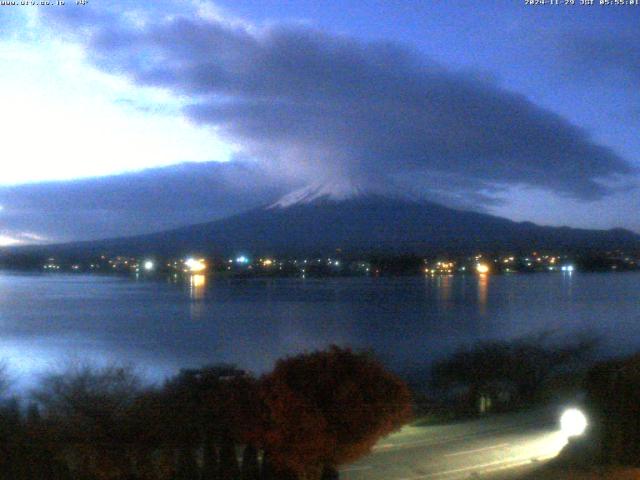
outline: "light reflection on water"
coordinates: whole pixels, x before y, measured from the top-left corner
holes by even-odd
[[[452,275],[443,275],[437,277],[437,284],[438,297],[439,301],[443,306],[447,304],[450,300],[452,291],[451,292],[452,284]]]
[[[332,343],[376,350],[383,360],[397,368],[419,368],[461,346],[483,339],[515,337],[542,331],[555,331],[570,337],[577,333],[594,332],[606,337],[618,352],[640,347],[640,273],[595,274],[465,275],[409,278],[279,279],[233,280],[196,275],[164,281],[132,280],[127,278],[74,275],[24,275],[0,273],[0,358],[7,358],[16,373],[24,376],[77,358],[138,364],[150,377],[160,377],[179,368],[223,361],[231,362],[258,372],[269,369],[276,358],[297,352],[324,347]]]
[[[482,316],[486,315],[489,289],[489,281],[490,275],[486,274],[481,274],[477,276],[478,301],[479,311]]]
[[[190,298],[194,300],[200,300],[204,298],[206,290],[206,285],[207,277],[202,274],[194,274],[189,276],[190,294]]]

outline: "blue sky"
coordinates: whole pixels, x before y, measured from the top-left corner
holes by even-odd
[[[91,3],[85,6],[2,6],[0,12],[0,102],[4,119],[0,141],[3,169],[0,178],[0,245],[32,242],[95,238],[138,233],[209,220],[273,201],[282,195],[313,182],[344,184],[344,180],[376,190],[382,185],[453,206],[478,209],[515,219],[548,224],[600,228],[620,226],[640,231],[637,170],[640,166],[640,90],[640,53],[634,46],[640,24],[640,7],[528,6],[519,1],[470,2],[378,1],[171,1],[132,5],[128,2]]]

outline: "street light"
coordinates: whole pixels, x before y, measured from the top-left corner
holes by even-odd
[[[568,437],[573,437],[582,435],[585,431],[588,425],[587,418],[583,412],[576,408],[569,408],[562,413],[560,420],[561,432]]]

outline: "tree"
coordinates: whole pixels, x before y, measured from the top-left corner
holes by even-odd
[[[130,410],[129,425],[131,438],[135,441],[135,461],[138,474],[143,479],[155,480],[168,479],[175,476],[179,467],[177,463],[182,460],[178,451],[181,444],[180,430],[176,430],[178,419],[174,406],[167,402],[167,398],[163,391],[156,389],[149,389],[139,394]]]
[[[190,451],[203,447],[205,454],[202,474],[206,478],[218,478],[231,479],[239,477],[240,473],[235,450],[236,444],[248,444],[256,446],[257,433],[260,429],[260,401],[256,380],[245,372],[232,366],[223,364],[196,369],[184,370],[166,383],[161,393],[166,413],[163,420],[166,443],[182,451],[186,448]]]
[[[445,390],[457,387],[466,387],[469,392],[469,398],[474,406],[481,394],[490,394],[497,388],[511,387],[514,392],[514,402],[522,404],[530,403],[535,400],[540,388],[550,376],[581,361],[591,353],[595,345],[595,340],[588,339],[567,345],[557,345],[549,342],[547,336],[545,334],[533,339],[521,339],[510,341],[502,341],[484,342],[470,348],[459,350],[451,356],[434,364],[432,368],[432,382],[435,387]]]
[[[198,476],[198,469],[193,450],[188,447],[183,447],[178,449],[177,456],[177,462],[175,480],[195,480]]]
[[[220,442],[219,474],[220,478],[226,480],[240,480],[240,469],[239,467],[234,444],[231,438],[225,435]]]
[[[181,428],[180,435],[190,436],[191,443],[199,443],[203,437],[215,438],[220,441],[224,435],[231,435],[236,441],[244,430],[252,428],[251,407],[257,397],[257,388],[255,380],[244,371],[229,365],[222,364],[195,369],[182,370],[177,376],[167,381],[163,389],[166,404],[175,412],[176,420]]]
[[[58,458],[63,459],[78,476],[85,476],[100,479],[113,479],[120,478],[131,473],[131,450],[135,448],[130,429],[130,410],[140,390],[140,380],[130,369],[113,366],[98,368],[81,366],[62,373],[52,374],[44,378],[40,387],[33,394],[42,409],[42,417],[47,425],[46,433],[49,437],[47,441],[52,450],[56,451]]]
[[[587,377],[586,387],[588,407],[590,407],[596,436],[600,436],[601,460],[607,464],[618,464],[640,466],[640,353],[629,358],[613,360],[600,363],[593,367]]]
[[[268,456],[278,468],[294,472],[302,480],[319,480],[326,466],[333,467],[352,461],[367,453],[379,438],[392,432],[408,421],[411,415],[411,396],[406,385],[367,353],[355,353],[350,350],[332,346],[329,350],[300,355],[279,361],[273,372],[263,379],[262,394],[268,413],[268,421],[264,430],[263,444]]]
[[[241,470],[241,480],[259,480],[260,474],[258,459],[258,452],[255,446],[251,445],[247,445],[243,450],[243,454]]]
[[[218,452],[213,439],[205,439],[203,446],[203,453],[202,480],[220,480],[219,471],[219,461]]]

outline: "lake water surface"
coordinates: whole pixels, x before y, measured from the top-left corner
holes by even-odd
[[[196,277],[186,281],[138,280],[122,277],[53,274],[46,275],[4,273],[0,273],[0,355],[10,366],[12,373],[23,381],[36,378],[36,373],[77,361],[133,363],[150,378],[159,378],[183,367],[228,361],[256,372],[267,371],[278,357],[333,344],[372,349],[394,369],[417,369],[461,346],[482,339],[509,338],[548,331],[564,338],[582,334],[597,334],[603,338],[603,347],[607,353],[625,353],[640,349],[640,273],[564,273],[412,278],[266,279],[237,280]]]

